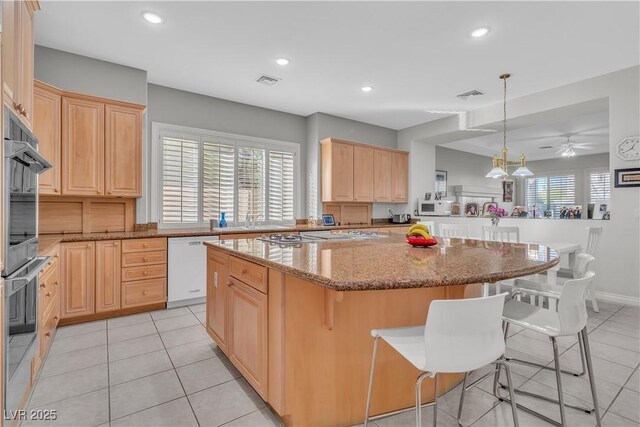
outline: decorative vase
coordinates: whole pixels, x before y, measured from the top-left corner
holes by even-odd
[[[492,217],[491,220],[492,226],[497,226],[499,225],[500,217],[499,217],[495,216],[497,217]]]
[[[226,212],[221,212],[221,217],[218,224],[219,228],[223,228],[227,227],[227,222],[225,216],[226,216]]]

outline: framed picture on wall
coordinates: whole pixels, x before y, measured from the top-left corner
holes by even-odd
[[[434,191],[436,194],[440,193],[442,197],[447,197],[447,171],[435,170],[435,187]]]
[[[503,190],[503,202],[513,202],[514,184],[514,182],[510,180],[505,180],[502,182]]]
[[[619,188],[620,187],[640,187],[640,168],[627,168],[623,169],[615,169],[615,177],[614,186]]]
[[[472,202],[470,202],[465,204],[465,216],[472,217],[476,217],[480,214],[479,213],[478,203]]]

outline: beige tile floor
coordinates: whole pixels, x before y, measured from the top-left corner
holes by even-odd
[[[23,422],[23,425],[104,426],[267,426],[282,425],[207,335],[202,324],[205,320],[204,304],[60,328],[33,392],[28,408],[57,409],[57,422]],[[589,328],[595,373],[604,426],[638,426],[640,422],[640,379],[638,371],[640,362],[640,308],[601,303],[600,314],[590,311]],[[468,392],[463,413],[463,425],[484,426],[512,426],[510,406],[497,400],[490,393],[492,381],[489,377]],[[508,354],[548,363],[552,360],[550,344],[545,336],[512,328],[508,344]],[[553,396],[556,392],[554,374],[550,371],[513,364],[515,386]],[[565,375],[563,382],[566,402],[588,405],[591,398],[587,379]],[[459,386],[439,399],[439,425],[454,426],[460,390]],[[580,360],[575,338],[563,338],[560,343],[564,367],[580,367]],[[414,426],[414,414],[409,412],[376,421],[373,426]],[[595,417],[572,409],[566,409],[570,426],[595,426]],[[557,406],[520,396],[518,400],[554,418],[559,418]],[[520,424],[524,426],[543,426],[543,421],[520,410]],[[431,425],[432,408],[424,408],[423,425]]]

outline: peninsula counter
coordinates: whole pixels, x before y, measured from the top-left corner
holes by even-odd
[[[424,324],[431,300],[477,297],[481,295],[482,284],[545,271],[558,263],[556,252],[544,246],[528,244],[506,244],[466,239],[439,239],[439,244],[431,248],[414,248],[406,244],[402,236],[388,236],[365,240],[331,241],[285,246],[249,239],[222,240],[207,243],[207,331],[247,380],[287,425],[306,426],[351,425],[362,423],[363,419],[373,343],[370,329]],[[372,405],[372,415],[414,406],[414,384],[419,372],[389,347],[382,345],[379,351]],[[458,373],[440,376],[438,395],[448,391],[463,378]],[[433,400],[433,381],[424,381],[424,403]]]

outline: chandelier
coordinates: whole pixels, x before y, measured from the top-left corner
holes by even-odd
[[[506,113],[507,80],[510,76],[510,74],[503,74],[498,77],[503,80],[504,86],[503,109],[503,138],[502,159],[497,154],[492,161],[492,168],[486,176],[488,178],[505,178],[509,176],[508,171],[509,167],[518,167],[512,174],[513,176],[524,177],[534,175],[526,166],[526,159],[523,154],[520,156],[519,161],[508,161],[507,138],[507,111]]]

